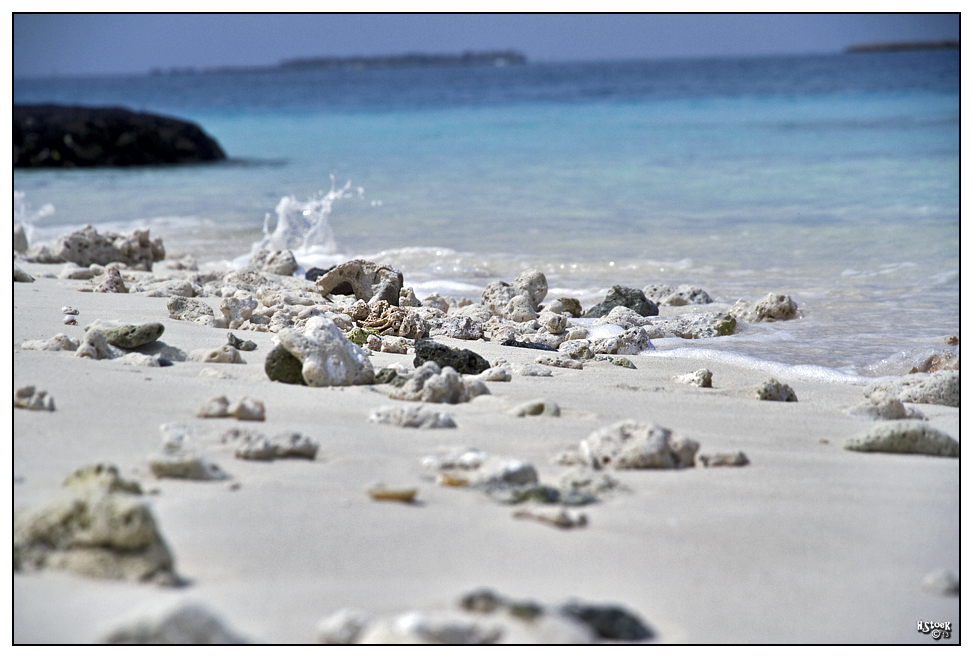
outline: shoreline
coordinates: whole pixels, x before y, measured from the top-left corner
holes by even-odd
[[[64,333],[79,340],[94,319],[165,325],[161,341],[182,350],[214,349],[225,343],[227,331],[169,318],[165,297],[77,292],[84,282],[43,277],[63,267],[17,262],[36,281],[14,284],[14,389],[33,384],[55,398],[55,412],[14,409],[14,506],[32,508],[63,494],[62,480],[77,469],[97,462],[115,464],[122,476],[140,482],[161,532],[175,558],[175,571],[189,583],[181,588],[87,578],[56,570],[14,574],[14,642],[19,643],[80,643],[97,641],[134,609],[185,599],[202,603],[251,642],[313,643],[318,621],[343,608],[358,608],[378,616],[417,611],[455,610],[458,598],[483,586],[508,596],[552,605],[570,599],[622,606],[649,624],[658,643],[929,643],[931,638],[915,631],[916,619],[958,623],[958,598],[929,594],[920,583],[934,569],[959,570],[959,460],[926,456],[849,452],[841,446],[876,422],[847,412],[864,399],[860,384],[789,379],[798,403],[756,401],[752,393],[769,375],[753,368],[683,356],[629,356],[635,370],[593,360],[579,370],[552,368],[552,376],[485,382],[490,393],[456,405],[426,404],[455,418],[456,429],[419,430],[367,422],[372,409],[404,403],[388,398],[388,385],[311,388],[270,381],[263,370],[275,333],[233,330],[237,337],[257,343],[244,364],[180,362],[161,369],[77,358],[72,353],[21,350],[21,343]],[[661,425],[700,443],[699,454],[743,451],[751,462],[745,467],[607,471],[626,488],[582,509],[588,525],[565,530],[511,517],[518,506],[503,505],[480,493],[435,485],[419,461],[446,448],[471,448],[531,463],[544,483],[555,482],[568,467],[551,461],[597,430],[626,419]],[[198,427],[195,445],[233,478],[226,483],[153,478],[146,462],[160,447],[159,425],[174,421]],[[241,425],[268,435],[297,430],[320,444],[316,459],[238,460],[219,435]],[[197,407],[218,395],[263,401],[267,420],[257,423],[195,417]],[[515,366],[531,364],[541,352],[487,342],[435,337],[436,341]],[[365,491],[379,479],[391,487],[416,487],[418,505],[372,501]],[[921,404],[930,426],[959,438],[959,408]],[[562,415],[518,418],[506,412],[537,397],[556,401]],[[672,379],[704,367],[713,371],[713,389],[697,388]],[[369,355],[375,370],[398,363],[411,369],[413,353]],[[78,326],[62,325],[61,306],[79,308]],[[219,297],[199,298],[219,315]],[[227,378],[200,375],[207,368]]]

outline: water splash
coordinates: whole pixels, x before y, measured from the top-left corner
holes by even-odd
[[[356,195],[362,199],[364,195],[364,189],[359,187],[352,193],[350,180],[340,189],[335,188],[335,176],[331,175],[331,190],[303,202],[297,200],[293,195],[282,197],[275,209],[276,223],[272,232],[270,228],[272,219],[270,212],[266,214],[263,228],[264,238],[253,245],[252,254],[262,249],[271,250],[292,250],[297,258],[323,254],[334,254],[337,250],[337,244],[328,221],[334,202],[340,199],[350,198]]]
[[[33,244],[36,236],[35,223],[47,216],[53,215],[55,211],[54,205],[48,203],[35,211],[31,205],[26,199],[26,193],[14,190],[14,223],[20,223],[23,227],[28,243]]]

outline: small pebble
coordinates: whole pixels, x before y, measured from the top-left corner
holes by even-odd
[[[704,467],[735,466],[741,466],[748,465],[750,462],[744,453],[741,451],[734,453],[718,453],[711,455],[700,455],[699,458]]]
[[[60,309],[60,313],[67,315],[79,315],[79,310],[69,306],[65,306]]]
[[[929,573],[925,576],[922,582],[922,588],[929,593],[945,596],[958,596],[960,589],[960,584],[958,579],[954,573],[946,569],[943,569]]]
[[[520,509],[512,514],[515,519],[524,519],[533,520],[557,527],[566,529],[576,527],[583,527],[587,525],[587,518],[585,514],[572,512],[565,509],[558,509],[554,510],[542,508],[532,509]]]

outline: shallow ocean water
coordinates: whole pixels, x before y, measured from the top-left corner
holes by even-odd
[[[474,299],[490,280],[511,280],[529,266],[546,272],[552,296],[575,296],[587,305],[599,300],[611,285],[697,284],[723,305],[775,292],[793,295],[805,316],[792,322],[752,326],[734,336],[703,341],[658,340],[657,349],[690,356],[694,349],[774,364],[796,376],[899,375],[930,353],[947,349],[941,338],[959,332],[959,56],[953,51],[828,56],[533,65],[496,68],[213,74],[14,80],[14,101],[120,105],[194,120],[219,141],[232,159],[224,164],[122,170],[14,171],[15,217],[28,223],[31,241],[44,241],[86,223],[117,230],[145,226],[163,238],[170,253],[190,252],[202,262],[238,262],[279,225],[309,222],[294,243],[304,265],[327,265],[360,255],[398,266],[420,295],[435,292]],[[785,367],[803,365],[826,369],[810,375]]]

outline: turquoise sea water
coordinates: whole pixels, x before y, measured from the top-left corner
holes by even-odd
[[[959,57],[954,51],[831,56],[576,64],[538,64],[491,68],[212,74],[14,81],[14,102],[118,105],[194,120],[221,143],[232,161],[210,166],[72,171],[15,171],[14,186],[36,242],[86,223],[123,230],[144,224],[163,237],[169,252],[192,252],[201,262],[240,260],[278,221],[295,221],[301,212],[323,224],[301,260],[309,267],[363,255],[397,265],[420,294],[435,292],[475,298],[490,280],[511,280],[528,265],[545,271],[554,295],[573,295],[590,305],[615,283],[637,287],[658,283],[701,285],[720,302],[759,298],[771,290],[794,295],[805,314],[799,321],[750,327],[739,335],[705,341],[659,340],[659,350],[702,348],[714,359],[743,357],[781,364],[816,366],[866,376],[902,373],[941,345],[959,326]],[[342,198],[315,205],[333,186],[350,185]]]

